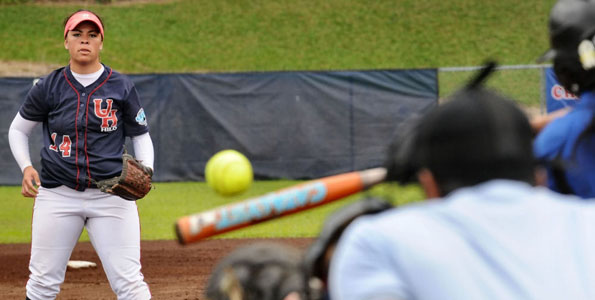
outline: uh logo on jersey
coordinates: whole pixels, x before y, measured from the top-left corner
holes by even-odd
[[[106,99],[107,104],[107,108],[102,108],[103,99],[94,99],[94,112],[96,116],[102,120],[100,128],[101,132],[110,132],[116,130],[117,128],[118,119],[116,113],[118,109],[112,109],[113,99]]]

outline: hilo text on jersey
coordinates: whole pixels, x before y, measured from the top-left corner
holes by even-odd
[[[102,120],[101,125],[101,129],[100,127],[101,132],[110,132],[116,130],[117,128],[118,119],[116,113],[118,109],[112,109],[113,99],[106,99],[107,107],[104,109],[101,108],[103,99],[94,99],[94,112],[96,116]]]

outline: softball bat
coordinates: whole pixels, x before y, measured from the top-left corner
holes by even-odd
[[[220,234],[291,214],[317,207],[359,192],[383,181],[387,172],[385,168],[374,168],[365,170],[339,174],[308,181],[257,197],[222,206],[206,211],[182,217],[175,222],[175,229],[178,240],[182,245],[196,242]]]

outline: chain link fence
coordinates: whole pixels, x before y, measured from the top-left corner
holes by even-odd
[[[487,80],[487,86],[496,89],[505,95],[513,99],[531,115],[540,114],[545,114],[546,110],[545,87],[546,89],[545,74],[545,69],[551,67],[551,65],[503,65],[497,67],[497,71]],[[474,74],[478,70],[483,66],[472,66],[470,67],[449,67],[439,68],[439,92],[440,98],[444,98],[454,92],[465,84]]]

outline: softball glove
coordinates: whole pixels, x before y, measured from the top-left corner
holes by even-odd
[[[151,169],[143,165],[130,154],[124,153],[122,158],[123,162],[122,172],[119,176],[109,179],[103,180],[96,182],[97,187],[103,192],[113,194],[132,201],[143,198],[150,190],[152,186],[152,177],[153,173]]]

